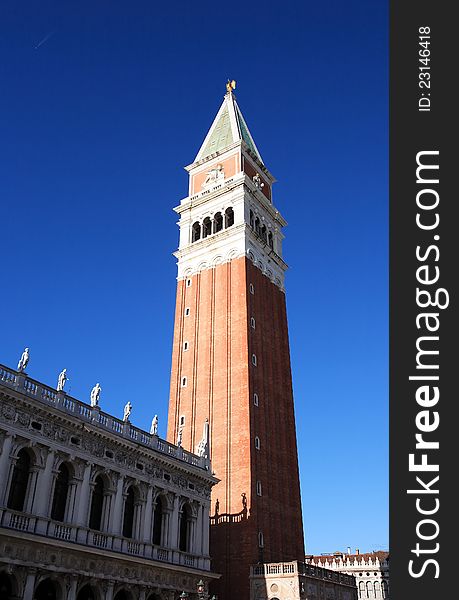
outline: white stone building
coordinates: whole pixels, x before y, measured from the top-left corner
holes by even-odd
[[[91,406],[30,378],[27,374],[0,366],[0,595],[2,599],[47,600],[176,600],[183,591],[189,599],[206,598],[208,581],[219,576],[210,571],[209,542],[209,515],[211,487],[217,482],[205,452],[201,458],[133,426],[128,417],[123,421],[103,412],[98,406]],[[202,579],[205,594],[197,595],[197,586]]]
[[[330,555],[310,556],[306,556],[306,562],[312,565],[320,566],[325,568],[355,576],[359,600],[389,600],[389,553],[386,551],[376,551],[369,553],[361,553],[357,550],[353,555],[348,548],[348,553],[344,553],[336,552]]]
[[[356,580],[354,576],[334,571],[311,564],[295,561],[291,562],[260,564],[251,567],[250,582],[250,600],[357,600]]]

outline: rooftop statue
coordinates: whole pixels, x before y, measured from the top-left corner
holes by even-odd
[[[125,406],[124,408],[123,421],[126,422],[128,421],[131,414],[132,408],[132,404],[128,401]]]
[[[58,391],[64,391],[64,387],[66,382],[68,379],[66,372],[66,368],[64,368],[61,372],[58,377],[57,390]]]
[[[29,361],[29,348],[25,348],[23,352],[19,361],[17,369],[19,372],[23,372],[25,369]]]
[[[92,407],[95,407],[99,406],[99,400],[100,396],[101,388],[99,383],[95,383],[97,384],[92,388],[90,396],[90,402]]]
[[[157,435],[158,425],[158,417],[159,416],[155,415],[152,421],[150,430],[150,434],[155,435]]]

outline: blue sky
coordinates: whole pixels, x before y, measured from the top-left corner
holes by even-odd
[[[365,551],[388,546],[388,370],[387,7],[385,1],[262,2],[228,5],[183,2],[3,0],[0,9],[1,94],[0,99],[0,180],[2,272],[0,362],[14,367],[25,345],[32,348],[28,374],[53,386],[62,367],[68,368],[70,394],[84,400],[97,380],[102,384],[102,408],[120,416],[127,399],[133,403],[132,422],[148,429],[153,413],[159,414],[161,436],[166,429],[176,279],[174,252],[178,242],[177,216],[172,210],[187,193],[187,173],[181,168],[192,161],[220,105],[227,77],[237,79],[237,100],[267,166],[277,179],[273,200],[288,222],[283,255],[290,266],[286,286],[296,409],[306,549],[311,554],[351,547]]]

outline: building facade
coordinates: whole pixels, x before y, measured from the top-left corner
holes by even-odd
[[[276,563],[256,565],[251,567],[250,586],[250,600],[357,600],[357,592],[355,576],[334,571],[302,562],[295,561],[288,563]]]
[[[307,564],[323,567],[341,573],[346,573],[355,577],[359,600],[389,600],[389,553],[386,551],[376,551],[369,553],[360,553],[358,550],[352,555],[349,549],[348,553],[343,553],[337,552],[331,555],[307,556],[306,559]]]
[[[185,169],[189,172],[189,193],[175,209],[179,216],[178,276],[167,438],[171,444],[180,441],[188,451],[199,451],[204,421],[209,429],[211,461],[219,482],[212,490],[211,535],[212,569],[223,575],[214,589],[220,600],[235,598],[248,600],[250,565],[259,562],[303,560],[304,549],[297,452],[284,282],[286,265],[282,257],[282,228],[287,224],[272,202],[273,177],[265,166],[236,101],[232,88],[229,84],[223,102],[193,163]]]
[[[0,593],[3,600],[176,600],[184,590],[190,600],[197,599],[197,584],[202,580],[206,588],[209,581],[218,576],[210,571],[209,542],[209,517],[211,488],[217,481],[212,475],[210,463],[206,456],[197,456],[131,424],[127,415],[121,420],[28,377],[25,373],[0,366]]]

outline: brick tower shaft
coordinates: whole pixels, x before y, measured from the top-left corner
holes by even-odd
[[[167,439],[191,451],[210,452],[213,470],[220,481],[212,490],[211,545],[212,568],[223,575],[215,591],[220,600],[235,598],[249,600],[249,566],[258,562],[304,560],[304,548],[293,399],[283,272],[288,268],[282,259],[282,228],[286,223],[272,203],[271,188],[274,179],[265,166],[246,125],[230,88],[193,165],[187,168],[190,174],[190,193],[175,210],[180,214],[180,240],[178,253],[178,275]],[[210,433],[207,445],[206,427]]]

